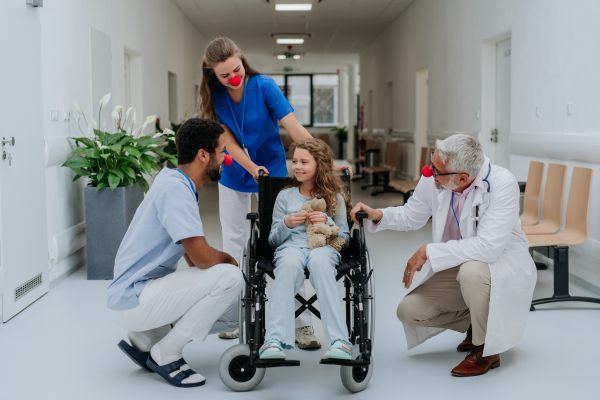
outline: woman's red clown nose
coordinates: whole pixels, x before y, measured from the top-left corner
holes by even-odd
[[[241,83],[241,79],[240,77],[236,75],[237,76],[232,77],[229,82],[232,86],[237,86]]]

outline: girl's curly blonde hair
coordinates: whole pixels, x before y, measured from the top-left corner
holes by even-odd
[[[293,156],[295,149],[305,149],[312,155],[317,164],[317,170],[314,189],[314,193],[325,199],[327,207],[326,214],[332,217],[338,209],[337,194],[340,194],[344,200],[347,213],[352,209],[352,204],[350,201],[348,190],[346,186],[339,175],[334,172],[332,168],[333,162],[333,153],[330,147],[324,141],[314,138],[308,138],[293,143],[290,148],[290,151]],[[295,187],[300,187],[301,183],[293,176],[290,183],[284,189]]]

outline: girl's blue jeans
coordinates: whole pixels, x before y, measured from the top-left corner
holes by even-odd
[[[299,248],[290,246],[278,250],[275,254],[275,267],[274,272],[275,278],[270,297],[270,308],[267,327],[266,340],[277,339],[285,349],[293,349],[295,342],[295,311],[294,297],[305,279],[304,271],[305,267],[310,273],[310,282],[316,291],[323,325],[328,346],[336,340],[348,340],[348,333],[344,318],[341,302],[341,298],[336,281],[336,267],[341,259],[340,253],[330,246],[322,247],[311,250],[307,248]]]

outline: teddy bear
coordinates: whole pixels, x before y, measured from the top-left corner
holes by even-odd
[[[345,244],[345,242],[343,238],[338,237],[339,231],[339,227],[336,225],[328,225],[325,223],[313,223],[307,218],[304,223],[306,225],[307,239],[311,250],[320,247],[330,245],[339,253]],[[304,203],[300,212],[309,213],[317,211],[326,212],[326,204],[325,199],[317,197]]]

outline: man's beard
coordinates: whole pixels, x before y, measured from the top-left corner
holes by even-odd
[[[445,185],[441,183],[435,183],[436,189],[449,190],[453,191],[457,189],[460,186],[454,182],[454,179],[453,179],[449,181],[447,185]]]
[[[213,158],[209,163],[206,168],[205,173],[209,178],[212,181],[219,181],[221,176],[220,173],[219,168],[220,170],[220,165],[216,163]]]

